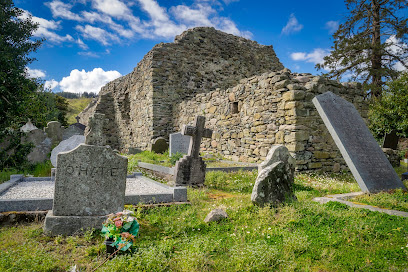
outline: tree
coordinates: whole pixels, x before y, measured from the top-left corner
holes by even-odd
[[[381,98],[374,98],[370,107],[370,112],[369,116],[370,122],[370,129],[378,139],[379,138],[392,130],[396,130],[399,135],[404,137],[408,137],[408,73],[404,72],[398,79],[388,83],[385,88]]]
[[[26,106],[30,104],[31,99],[35,96],[40,85],[37,80],[28,78],[25,67],[36,59],[29,56],[38,49],[43,40],[32,40],[31,38],[38,25],[32,21],[30,15],[27,19],[22,19],[23,11],[15,6],[11,0],[0,0],[0,99],[0,130],[10,127],[22,122],[26,122]]]
[[[404,13],[408,5],[407,0],[346,0],[346,4],[349,14],[346,18],[346,22],[340,25],[338,29],[333,35],[334,41],[334,45],[330,54],[324,58],[324,63],[315,65],[317,69],[327,68],[331,70],[326,75],[331,78],[339,78],[350,73],[352,80],[358,80],[363,82],[365,87],[369,90],[373,96],[380,96],[382,88],[385,80],[392,80],[397,78],[401,68],[408,69],[408,47],[406,43],[408,31],[407,21],[408,17]]]

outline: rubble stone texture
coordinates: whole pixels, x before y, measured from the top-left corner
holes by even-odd
[[[228,218],[228,214],[223,210],[221,209],[214,209],[208,214],[204,220],[204,222],[208,223],[211,222],[215,221],[219,221],[223,219]]]
[[[89,128],[85,136],[85,143],[89,145],[93,145],[104,146],[106,145],[106,142],[105,133],[103,133],[105,127],[107,127],[109,120],[105,118],[105,115],[100,113],[94,113],[94,114],[89,120]]]
[[[174,43],[160,43],[151,50],[136,67],[132,73],[108,83],[101,91],[98,100],[93,101],[81,115],[84,125],[94,112],[104,113],[109,120],[109,125],[104,131],[108,145],[126,153],[131,148],[149,149],[153,139],[160,137],[168,138],[170,133],[178,132],[184,124],[192,124],[196,115],[204,115],[207,120],[207,126],[214,131],[211,139],[203,139],[201,152],[219,154],[228,159],[246,162],[262,162],[273,144],[282,144],[287,147],[296,161],[296,171],[309,170],[337,171],[346,170],[347,166],[311,101],[314,96],[330,91],[353,103],[364,119],[367,117],[368,105],[364,99],[364,92],[359,84],[343,83],[304,73],[293,73],[282,65],[276,56],[272,46],[266,46],[207,27],[199,27],[187,31],[176,37]]]

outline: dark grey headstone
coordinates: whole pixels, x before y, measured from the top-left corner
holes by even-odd
[[[405,188],[403,184],[389,162],[376,141],[365,124],[359,113],[351,103],[337,96],[330,92],[325,93],[317,96],[312,100],[323,121],[334,140],[341,153],[363,192],[375,192],[399,188]]]
[[[179,133],[174,133],[169,135],[170,144],[169,147],[169,155],[171,156],[177,153],[187,154],[190,144],[191,140],[191,136],[185,135],[181,134],[183,133],[177,132]]]
[[[54,145],[55,145],[62,141],[62,136],[64,128],[62,127],[60,122],[56,121],[52,121],[47,124],[47,127],[44,128],[44,130],[47,134],[48,137],[51,138],[53,146]]]
[[[73,124],[64,129],[62,136],[62,140],[66,140],[75,135],[84,135],[85,130],[77,126],[77,124]]]
[[[43,130],[39,129],[36,129],[26,132],[25,136],[22,137],[22,142],[25,143],[31,142],[34,146],[31,150],[31,152],[27,155],[27,159],[29,162],[34,164],[37,163],[46,161],[48,159],[48,155],[51,151],[52,141]]]
[[[159,137],[154,140],[154,141],[151,148],[151,151],[154,151],[155,153],[159,153],[161,154],[166,152],[169,146],[165,138]]]
[[[382,147],[385,148],[392,148],[390,149],[396,150],[398,146],[399,138],[397,135],[395,130],[393,130],[389,133],[388,133],[384,136],[383,143]]]
[[[110,148],[103,146],[94,146],[82,144],[72,151],[59,153],[57,157],[58,165],[56,173],[53,205],[53,209],[46,217],[44,229],[47,234],[55,235],[64,234],[70,234],[74,231],[73,227],[80,226],[85,229],[90,228],[99,228],[106,215],[123,210],[124,206],[126,182],[127,170],[127,158],[119,155]],[[78,223],[83,221],[83,225]]]

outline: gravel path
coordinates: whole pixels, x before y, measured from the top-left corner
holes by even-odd
[[[52,199],[54,194],[54,181],[28,181],[26,182],[20,182],[1,195],[0,199],[28,199],[39,198]],[[139,176],[141,177],[128,178],[126,184],[126,195],[144,195],[149,194],[168,193],[173,189],[166,189],[161,186],[154,183],[148,178]]]

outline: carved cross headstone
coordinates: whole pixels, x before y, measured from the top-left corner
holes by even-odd
[[[104,146],[106,145],[106,139],[104,133],[104,128],[108,123],[109,120],[105,118],[105,114],[98,113],[94,113],[94,114],[91,118],[90,116],[89,125],[89,130],[87,134],[85,136],[86,138],[85,143],[89,145],[93,145]]]
[[[195,120],[194,126],[188,126],[184,125],[181,131],[183,135],[188,135],[192,137],[192,138],[188,152],[188,155],[186,155],[176,163],[175,170],[175,186],[183,186],[187,185],[194,186],[202,186],[204,183],[206,166],[204,162],[200,156],[199,157],[200,146],[202,138],[210,138],[212,135],[212,130],[208,129],[205,129],[205,117],[201,116],[197,116]]]
[[[76,122],[79,123],[80,118],[81,117],[77,116],[74,118],[78,121]]]

